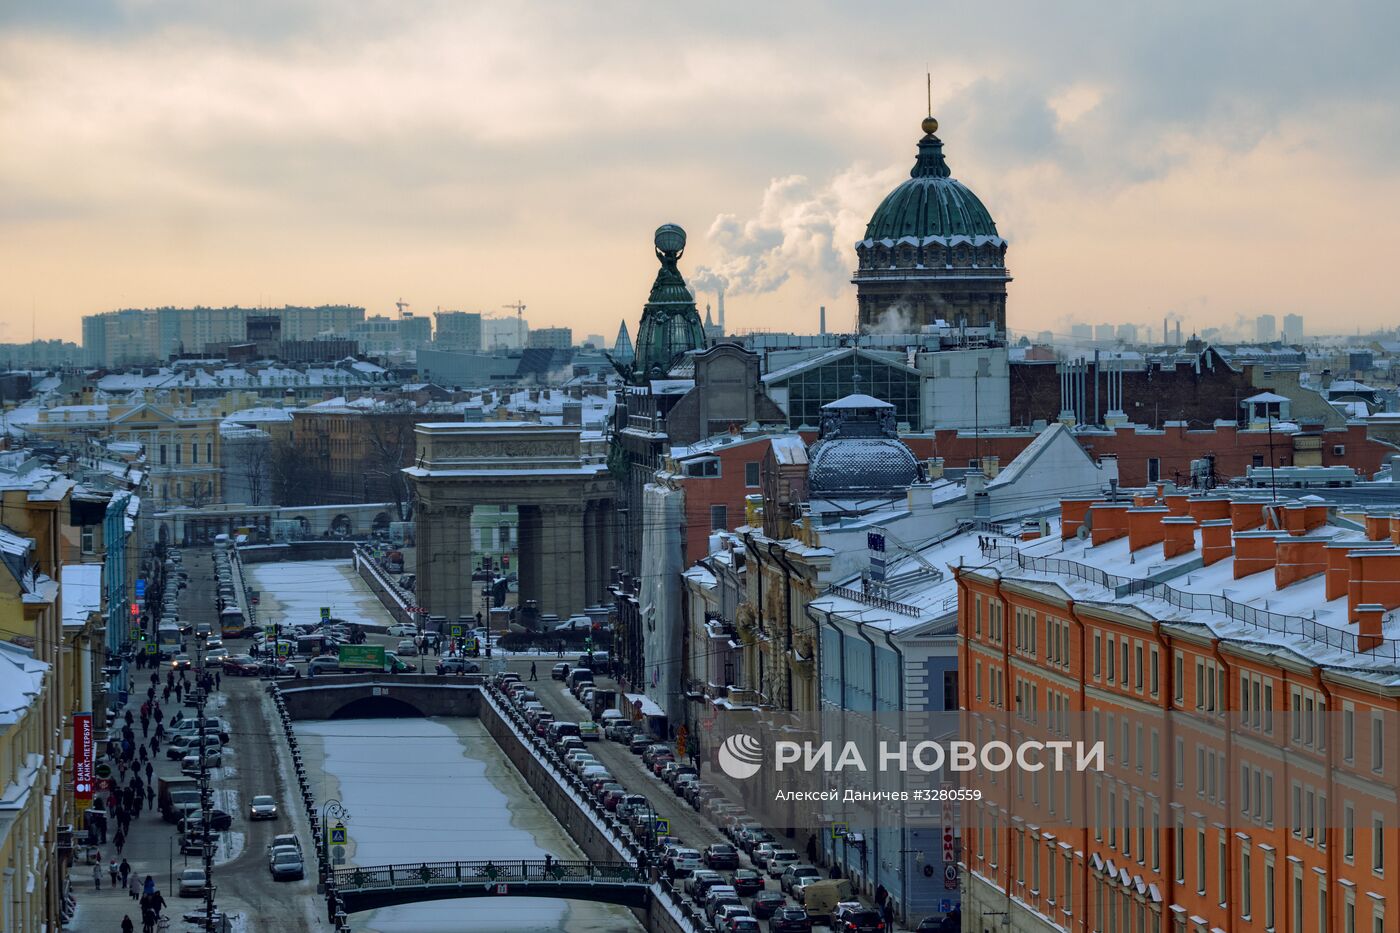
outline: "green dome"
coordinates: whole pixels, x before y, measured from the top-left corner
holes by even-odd
[[[867,226],[865,240],[897,240],[908,236],[921,240],[933,237],[946,239],[954,237],[999,237],[994,221],[978,197],[969,189],[951,176],[943,155],[943,144],[938,137],[929,133],[919,141],[919,154],[909,179],[890,192],[876,210]]]

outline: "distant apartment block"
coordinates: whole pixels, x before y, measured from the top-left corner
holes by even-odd
[[[572,329],[567,327],[548,327],[532,330],[528,336],[528,344],[529,348],[552,349],[567,349],[573,346]]]
[[[273,329],[273,318],[281,340],[308,340],[324,334],[348,335],[355,325],[364,321],[364,308],[338,305],[310,307],[287,306],[280,309],[252,309],[243,307],[127,309],[86,316],[82,321],[84,362],[88,365],[108,368],[159,361],[181,354],[201,353],[211,346],[226,346],[266,340]]]
[[[480,313],[457,311],[435,312],[435,333],[433,343],[435,349],[477,351],[482,349],[483,343],[482,317]]]
[[[1260,342],[1271,342],[1277,339],[1277,324],[1275,316],[1271,314],[1263,314],[1256,317],[1256,339]]]
[[[1302,316],[1297,314],[1288,314],[1283,317],[1283,340],[1287,343],[1301,343],[1304,336],[1304,320]]]

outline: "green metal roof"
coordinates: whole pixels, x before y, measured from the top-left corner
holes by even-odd
[[[865,240],[897,240],[904,237],[913,237],[921,240],[930,237],[999,237],[995,223],[984,205],[972,191],[952,177],[943,155],[943,144],[937,136],[927,133],[919,142],[919,153],[909,179],[891,191],[876,210],[867,226]]]

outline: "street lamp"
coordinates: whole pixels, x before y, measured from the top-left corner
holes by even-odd
[[[326,817],[334,818],[337,822],[342,823],[351,820],[351,814],[338,799],[330,798],[323,802],[320,808],[321,817],[320,822],[320,847],[322,854],[321,867],[323,885],[331,870],[331,857],[329,841],[329,831],[330,825]]]

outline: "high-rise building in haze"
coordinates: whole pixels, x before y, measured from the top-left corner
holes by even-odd
[[[482,349],[482,317],[481,313],[458,311],[439,312],[434,314],[435,322],[434,347],[440,349],[478,351]]]
[[[1276,328],[1276,319],[1274,315],[1270,314],[1261,314],[1256,319],[1256,335],[1255,339],[1260,342],[1271,342],[1275,340],[1277,335]]]
[[[520,349],[524,347],[530,331],[527,320],[513,316],[508,317],[487,317],[482,319],[482,330],[483,350],[511,349]]]
[[[1095,326],[1095,332],[1094,334],[1095,340],[1103,342],[1110,342],[1114,340],[1115,332],[1114,324],[1100,324]]]
[[[127,309],[85,316],[82,321],[84,357],[88,365],[107,367],[154,362],[182,353],[203,353],[207,347],[248,342],[248,320],[253,318],[261,327],[268,318],[280,318],[280,338],[287,341],[310,340],[323,335],[348,336],[355,325],[364,320],[364,307],[324,305],[315,307],[249,308],[244,307]]]
[[[1286,343],[1300,343],[1304,337],[1304,320],[1302,316],[1297,314],[1288,314],[1283,317],[1283,338]]]
[[[572,329],[567,327],[547,327],[531,330],[528,336],[528,346],[532,348],[553,349],[567,349],[573,346],[573,340]]]
[[[1093,325],[1076,323],[1071,325],[1071,335],[1074,339],[1091,340],[1093,337]]]
[[[1127,344],[1133,344],[1137,343],[1137,329],[1136,325],[1130,324],[1119,324],[1116,329],[1116,336],[1118,340]]]

